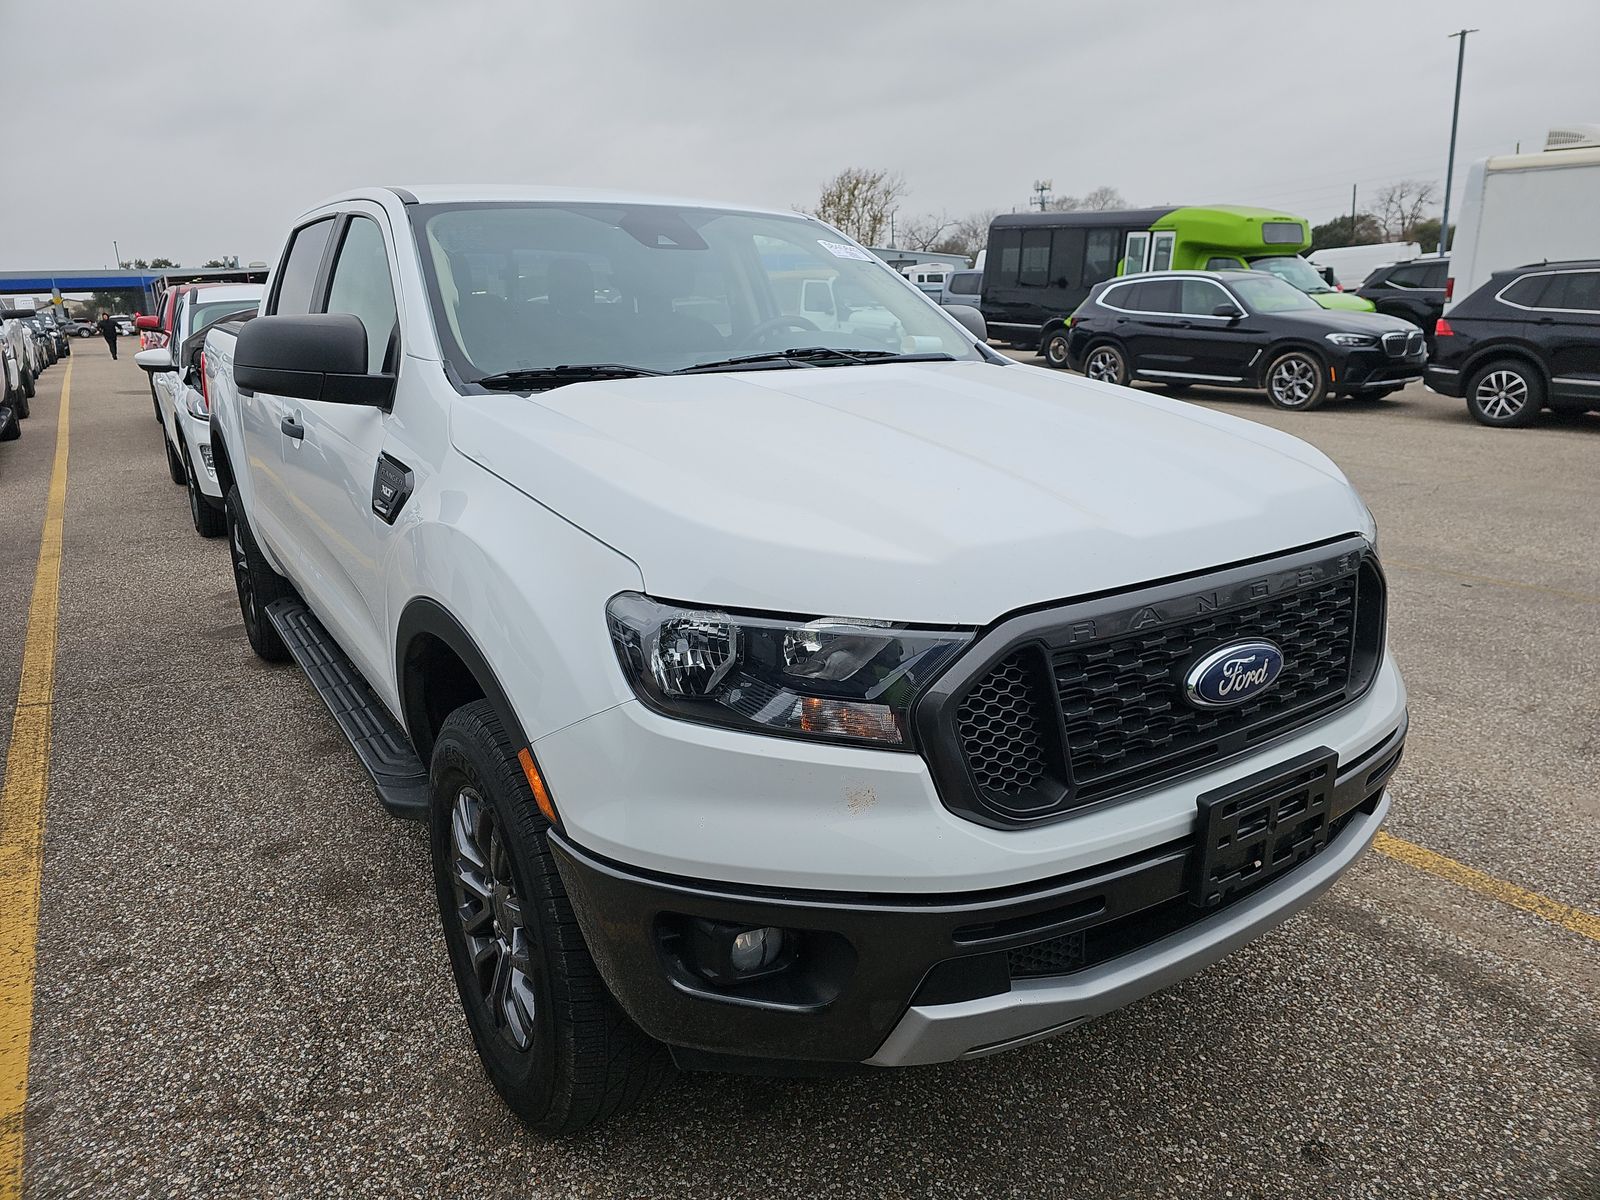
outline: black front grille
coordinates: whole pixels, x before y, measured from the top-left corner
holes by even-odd
[[[1235,610],[1057,654],[1053,661],[1076,795],[1081,801],[1165,772],[1175,764],[1197,763],[1217,754],[1231,733],[1281,727],[1284,719],[1342,699],[1350,674],[1356,612],[1356,579],[1352,576]],[[1280,646],[1286,662],[1276,685],[1257,699],[1230,709],[1195,709],[1184,699],[1183,673],[1199,654],[1242,638],[1263,638]]]
[[[1011,794],[1022,792],[1035,784],[1044,772],[1046,711],[1042,708],[1029,665],[1022,655],[1014,655],[994,667],[967,695],[957,713],[957,727],[961,745],[978,786],[986,791]]]
[[[1402,358],[1422,352],[1425,347],[1425,336],[1421,330],[1389,332],[1382,337],[1382,345],[1385,352],[1390,358]]]
[[[1082,930],[1007,951],[1008,968],[1012,978],[1053,976],[1074,971],[1086,965],[1086,935]]]
[[[1383,584],[1374,559],[1360,549],[1318,558],[1307,552],[1256,568],[1235,569],[1187,586],[1170,585],[1017,617],[991,635],[1004,646],[991,667],[951,685],[943,736],[933,761],[946,804],[966,814],[1001,826],[1052,816],[1217,762],[1336,710],[1362,693],[1375,676],[1383,641]],[[1234,708],[1197,707],[1185,696],[1185,675],[1200,658],[1222,646],[1254,638],[1270,641],[1281,649],[1285,662],[1273,688]]]

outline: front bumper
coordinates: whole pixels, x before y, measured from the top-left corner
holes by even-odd
[[[967,894],[879,896],[707,883],[628,868],[589,853],[555,833],[549,840],[575,913],[604,980],[626,1012],[647,1034],[680,1050],[744,1061],[913,1065],[973,1056],[1034,1040],[1116,1008],[1199,970],[1311,902],[1369,846],[1388,810],[1384,786],[1398,762],[1406,733],[1403,722],[1372,747],[1339,765],[1331,809],[1334,837],[1311,858],[1215,909],[1197,909],[1188,902],[1193,836],[1033,885]],[[799,931],[795,965],[777,976],[724,989],[703,981],[685,956],[681,930],[690,918]],[[1040,971],[1037,963],[1066,944],[1074,947],[1072,962]]]
[[[1334,385],[1337,390],[1383,387],[1402,384],[1423,378],[1427,359],[1425,352],[1398,358],[1390,357],[1380,350],[1356,350],[1349,353],[1342,364],[1336,364]]]
[[[175,400],[174,414],[196,469],[195,474],[202,495],[220,509],[224,499],[212,456],[210,438],[210,422],[195,417],[187,411],[187,395],[181,391]]]

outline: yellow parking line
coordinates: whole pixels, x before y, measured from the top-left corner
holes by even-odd
[[[1494,586],[1549,595],[1588,604],[1600,604],[1600,596],[1552,587],[1414,563],[1383,559],[1384,569],[1398,569],[1439,575]]]
[[[1600,917],[1498,878],[1380,830],[1373,847],[1384,855],[1509,906],[1532,914],[1590,940],[1600,942]]]
[[[19,687],[0,803],[0,1200],[21,1196],[24,1140],[23,1131],[29,1059],[45,799],[47,795],[62,536],[67,472],[71,363],[70,359],[62,381],[54,462],[29,614]]]

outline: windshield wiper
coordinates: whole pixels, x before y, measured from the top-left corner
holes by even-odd
[[[487,375],[472,381],[484,387],[497,390],[516,390],[526,387],[557,387],[571,383],[602,379],[618,379],[660,375],[664,372],[626,364],[608,363],[591,363],[525,368]]]
[[[821,346],[810,346],[739,356],[700,363],[678,370],[675,374],[737,370],[753,365],[786,363],[806,367],[821,367],[826,360],[853,365],[890,362],[955,361],[953,356],[944,352],[921,353],[899,353],[885,350],[863,349],[844,349]]]

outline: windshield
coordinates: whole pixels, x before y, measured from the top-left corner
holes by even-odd
[[[973,340],[884,264],[808,218],[656,205],[519,203],[421,206],[411,210],[441,344],[457,375],[468,382],[499,373],[602,362],[667,372],[736,356],[818,347],[897,354],[943,354],[966,360],[980,357]]]
[[[1252,269],[1277,276],[1301,291],[1309,294],[1326,293],[1334,290],[1309,262],[1298,256],[1277,256],[1252,259],[1250,263]]]
[[[1246,275],[1242,273],[1228,276],[1227,283],[1245,302],[1251,310],[1260,313],[1273,313],[1304,310],[1321,311],[1321,306],[1304,293],[1270,274]]]

